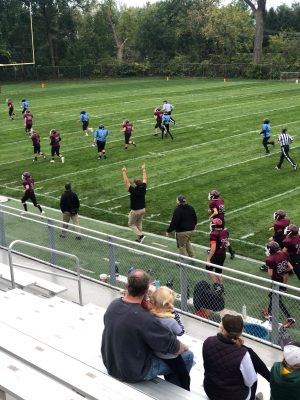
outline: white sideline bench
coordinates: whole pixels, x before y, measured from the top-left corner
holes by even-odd
[[[21,288],[25,288],[31,286],[35,286],[48,291],[54,295],[61,293],[67,290],[66,288],[60,285],[54,283],[50,281],[34,276],[26,272],[21,271],[15,268],[14,269],[14,274],[15,284]],[[7,281],[11,282],[11,275],[9,266],[2,263],[0,263],[0,278]]]
[[[54,380],[48,377],[13,357],[0,350],[0,400],[6,400],[6,393],[20,400],[83,400],[83,397],[75,392],[71,389],[66,387]]]

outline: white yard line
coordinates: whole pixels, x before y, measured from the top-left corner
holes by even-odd
[[[247,234],[241,237],[241,239],[245,239],[249,237],[254,236],[254,233],[251,233]]]

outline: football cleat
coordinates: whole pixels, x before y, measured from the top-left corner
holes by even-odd
[[[261,270],[259,271],[264,271],[264,272],[268,270],[268,268],[265,264],[263,265],[259,268]]]
[[[61,157],[61,162],[64,163],[65,161],[65,157]]]

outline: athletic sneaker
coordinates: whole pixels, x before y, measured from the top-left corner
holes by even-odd
[[[27,211],[23,210],[25,211],[21,211],[20,214],[22,215],[27,214]]]
[[[45,215],[45,211],[43,211],[42,210],[41,215]]]
[[[144,234],[143,236],[142,234],[139,238],[139,242],[142,243],[143,243],[143,242],[145,238]]]
[[[85,136],[88,136],[88,133],[86,131]]]
[[[51,160],[50,163],[54,163],[55,161],[56,160]]]
[[[105,155],[102,157],[105,159],[107,159],[107,156]]]
[[[298,168],[298,165],[296,163],[293,167],[293,168],[296,172]]]
[[[287,318],[287,319],[284,325],[282,326],[285,328],[290,328],[296,321],[294,318],[291,317]]]
[[[276,171],[277,170],[279,170],[281,169],[277,166],[275,166]]]
[[[76,236],[75,239],[77,240],[81,240],[83,239],[79,236]]]
[[[64,163],[65,161],[65,157],[61,157],[61,162]]]
[[[265,264],[261,266],[260,269],[262,271],[267,271],[268,269],[268,268]]]
[[[235,258],[235,251],[232,250],[230,254],[230,258],[233,259]]]

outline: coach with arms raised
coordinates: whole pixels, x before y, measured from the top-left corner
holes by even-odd
[[[145,207],[146,207],[145,199],[147,187],[147,174],[145,165],[144,163],[141,167],[143,175],[142,180],[136,178],[134,181],[135,186],[131,185],[131,184],[127,176],[127,171],[125,165],[122,169],[122,177],[127,188],[130,194],[130,210],[128,218],[128,225],[137,236],[136,242],[142,243],[145,237],[142,232],[142,228],[143,218],[146,211]]]
[[[151,313],[142,306],[143,302],[148,290],[150,282],[150,278],[148,274],[142,270],[135,270],[128,275],[127,292],[125,297],[114,300],[109,306],[104,316],[104,328],[102,338],[101,351],[104,364],[109,374],[114,377],[122,381],[131,383],[136,382],[152,380],[159,375],[167,376],[167,380],[179,386],[180,383],[175,375],[164,361],[153,354],[159,352],[177,354],[181,354],[188,371],[190,371],[193,363],[193,353],[188,350],[187,346],[180,342],[175,335],[167,328]]]

